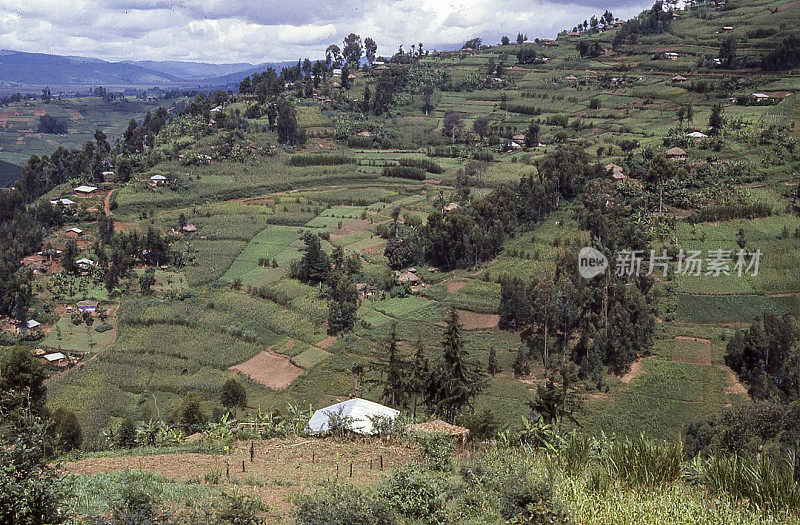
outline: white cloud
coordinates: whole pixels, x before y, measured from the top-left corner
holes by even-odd
[[[651,0],[611,0],[611,5],[594,0],[462,0],[458,2],[437,0],[375,0],[368,2],[349,0],[268,0],[257,2],[224,0],[0,0],[0,47],[22,51],[82,55],[107,59],[198,60],[217,62],[292,60],[301,57],[321,58],[328,43],[338,42],[350,32],[373,37],[379,45],[378,54],[392,54],[402,42],[407,49],[412,43],[423,42],[428,49],[459,44],[478,35],[486,42],[495,42],[505,33],[513,38],[519,30],[532,38],[550,36],[608,8],[618,16],[629,16],[647,7]]]

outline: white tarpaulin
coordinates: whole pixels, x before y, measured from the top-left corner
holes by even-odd
[[[307,430],[311,433],[325,433],[328,429],[328,423],[331,416],[336,417],[340,416],[349,418],[351,430],[358,433],[369,435],[374,432],[371,418],[382,417],[394,420],[398,416],[399,411],[374,402],[358,398],[354,398],[316,411],[309,421]]]

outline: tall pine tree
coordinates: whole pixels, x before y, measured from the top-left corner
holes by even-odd
[[[442,343],[443,347],[443,359],[431,373],[426,392],[426,403],[431,411],[450,421],[454,420],[461,410],[471,405],[475,398],[484,388],[484,377],[479,365],[472,364],[467,361],[467,353],[464,347],[458,315],[455,309],[451,309],[447,319],[447,326]]]

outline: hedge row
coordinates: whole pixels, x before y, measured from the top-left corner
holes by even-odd
[[[326,154],[297,154],[289,157],[289,164],[293,166],[324,166],[348,164],[355,162],[353,158],[344,155]]]
[[[419,168],[430,173],[437,174],[444,173],[444,168],[434,161],[427,159],[407,158],[399,159],[399,166]]]
[[[383,168],[383,176],[390,177],[394,177],[410,179],[422,181],[426,179],[426,174],[425,170],[419,168],[408,166],[388,166]]]

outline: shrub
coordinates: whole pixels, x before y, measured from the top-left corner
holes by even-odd
[[[417,466],[409,466],[396,471],[381,490],[380,495],[383,500],[400,515],[415,520],[420,520],[426,523],[447,523],[446,499],[444,495],[446,491],[446,484],[441,475],[422,469]]]
[[[383,168],[382,176],[391,177],[403,178],[422,181],[425,180],[426,176],[425,170],[419,168],[407,166],[388,166]]]
[[[298,500],[295,514],[296,522],[300,525],[391,525],[398,523],[389,505],[385,502],[368,493],[363,492],[354,487],[347,485],[328,484],[311,495],[302,497]]]
[[[452,459],[454,448],[452,440],[450,436],[443,434],[434,434],[419,436],[417,438],[421,446],[420,453],[421,458],[431,470],[438,471],[450,471],[452,468]]]
[[[469,505],[480,508],[496,508],[501,517],[509,523],[567,523],[568,517],[555,496],[551,479],[533,479],[531,470],[514,458],[502,456],[492,461],[482,460],[462,467],[460,473],[468,488],[469,497],[467,501]]]
[[[412,167],[422,169],[430,173],[436,174],[440,174],[444,172],[444,168],[434,161],[427,159],[404,158],[399,160],[399,166]]]
[[[247,403],[247,395],[243,386],[234,378],[229,378],[222,387],[221,400],[222,405],[227,408],[245,408]]]
[[[259,501],[248,495],[236,493],[232,494],[225,493],[222,495],[223,505],[219,513],[218,518],[221,523],[228,523],[236,525],[259,525],[265,521],[258,514],[266,509]]]

